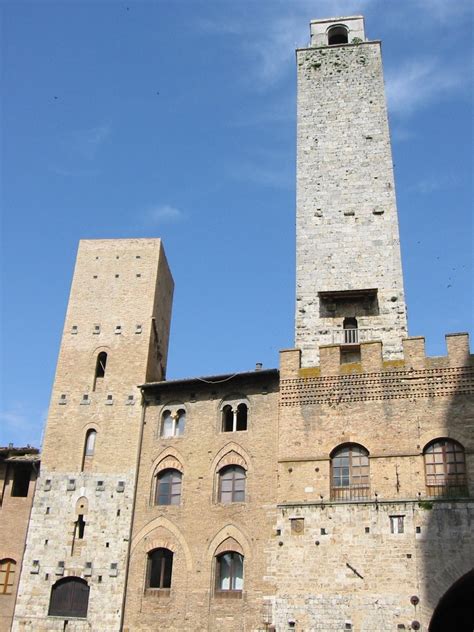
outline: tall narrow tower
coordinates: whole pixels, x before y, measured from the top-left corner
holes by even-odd
[[[68,621],[75,631],[88,630],[114,631],[119,630],[124,593],[142,415],[139,384],[164,379],[167,356],[173,283],[160,239],[87,240],[80,243],[50,405],[43,450],[41,473],[32,510],[13,629],[34,631],[65,630]]]
[[[383,78],[380,41],[366,41],[363,16],[311,21],[311,46],[297,51],[298,92],[297,113],[297,276],[295,333],[296,347],[301,348],[303,367],[318,363],[318,346],[322,344],[341,344],[341,358],[353,359],[357,357],[359,342],[382,340],[386,359],[397,358],[401,353],[401,339],[406,336],[406,316],[392,160]]]

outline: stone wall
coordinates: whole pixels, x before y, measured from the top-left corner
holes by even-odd
[[[165,375],[173,284],[160,239],[85,241],[80,243],[52,394],[43,448],[42,471],[32,513],[15,617],[14,630],[40,630],[63,629],[64,617],[47,617],[52,585],[61,577],[74,576],[84,578],[90,587],[87,619],[70,621],[75,630],[95,629],[105,632],[119,629],[121,624],[138,454],[143,415],[139,385],[149,379],[163,379]],[[86,435],[91,431],[97,432],[93,454],[85,456]],[[86,522],[84,538],[78,541],[76,523],[80,514]],[[97,372],[99,353],[107,354],[105,370]]]
[[[288,622],[294,620],[296,630],[312,631],[353,630],[368,632],[411,628],[412,622],[419,622],[422,630],[427,630],[434,608],[451,585],[471,569],[474,556],[473,520],[474,516],[474,357],[470,354],[467,334],[447,335],[447,356],[432,358],[425,356],[423,337],[403,340],[404,356],[396,361],[384,361],[379,342],[362,345],[362,361],[349,366],[341,363],[339,347],[320,348],[320,366],[309,369],[301,366],[299,349],[281,352],[278,466],[278,519],[272,544],[272,561],[268,571],[276,586],[273,620],[277,630],[287,630]],[[423,452],[432,440],[445,438],[459,442],[464,448],[467,476],[466,490],[455,490],[452,501],[427,486]],[[351,444],[361,445],[368,451],[369,483],[363,497],[333,499],[331,463],[335,448]],[[403,519],[403,533],[392,533],[391,517]]]

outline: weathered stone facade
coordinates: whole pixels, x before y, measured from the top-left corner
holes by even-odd
[[[42,469],[32,512],[15,615],[13,630],[64,630],[64,617],[48,617],[52,587],[63,577],[84,578],[91,587],[87,620],[78,619],[68,625],[75,630],[116,630],[120,628],[127,566],[138,451],[142,422],[141,396],[137,385],[147,380],[163,379],[165,375],[173,284],[160,240],[154,239],[84,241],[80,243],[50,406],[42,456]],[[87,435],[95,432],[92,454],[86,454]],[[79,537],[79,515],[85,523],[84,533]],[[103,358],[103,365],[99,371],[99,358]]]
[[[343,318],[354,317],[358,320],[358,334],[361,341],[382,340],[386,359],[401,357],[401,338],[406,336],[406,317],[392,159],[384,89],[380,41],[365,41],[363,17],[311,22],[311,47],[297,51],[298,98],[297,103],[297,188],[296,347],[301,349],[303,366],[317,365],[319,344],[343,343]],[[348,44],[327,46],[327,28],[342,23],[349,27]]]
[[[453,630],[463,632],[474,625],[467,589],[474,587],[474,365],[467,334],[448,334],[446,357],[426,358],[423,338],[407,338],[396,207],[379,42],[365,40],[363,19],[355,17],[311,22],[311,47],[298,51],[298,151],[296,348],[280,352],[280,367],[237,374],[166,381],[165,372],[173,284],[159,240],[81,241],[48,419],[42,469],[32,513],[13,630],[171,631],[376,632],[395,630],[446,630],[447,616]],[[62,578],[76,578],[89,597],[84,612],[51,612],[50,599]]]

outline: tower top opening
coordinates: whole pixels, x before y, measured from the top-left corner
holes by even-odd
[[[366,40],[365,33],[363,16],[349,16],[345,17],[337,17],[319,20],[312,20],[310,24],[311,41],[310,45],[313,47],[329,46],[345,44],[349,44]]]

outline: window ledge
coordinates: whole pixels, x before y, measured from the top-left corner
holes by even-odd
[[[63,622],[66,618],[68,621],[71,620],[85,621],[87,620],[87,616],[81,617],[82,616],[68,615],[53,615],[47,614],[48,619],[59,620],[63,620]]]
[[[171,592],[169,588],[151,588],[149,587],[145,589],[145,596],[149,596],[155,598],[161,598],[165,599],[170,598],[171,594]]]
[[[215,597],[221,599],[241,599],[242,597],[243,591],[241,590],[216,590],[215,593]]]

